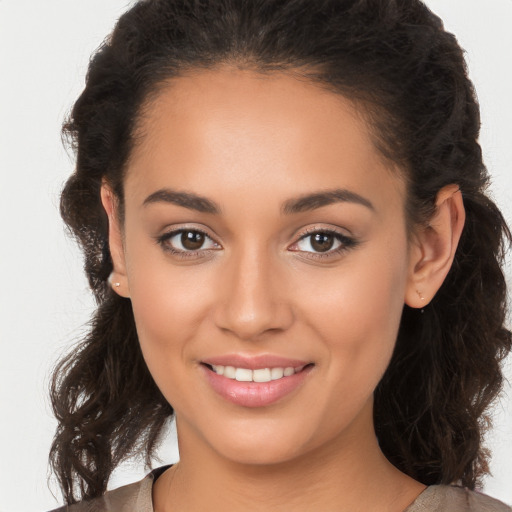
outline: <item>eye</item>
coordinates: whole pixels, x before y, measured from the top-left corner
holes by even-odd
[[[317,229],[304,235],[289,249],[293,251],[298,251],[312,254],[308,257],[325,257],[337,255],[355,246],[358,243],[354,239],[336,231],[330,230],[319,230]]]
[[[219,249],[220,245],[215,242],[204,232],[196,229],[180,229],[168,232],[157,239],[159,244],[166,250],[174,254],[182,255],[186,257],[196,255],[201,252],[213,249]]]
[[[315,252],[327,252],[335,247],[337,248],[341,243],[336,237],[333,233],[323,232],[319,232],[312,234],[308,235],[300,239],[297,244],[298,248],[302,251]]]

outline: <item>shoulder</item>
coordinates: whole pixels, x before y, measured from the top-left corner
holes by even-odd
[[[484,494],[466,489],[458,486],[440,485],[428,487],[405,512],[492,512],[512,512],[512,508],[502,502]]]
[[[152,497],[152,492],[153,484],[157,477],[170,466],[166,466],[157,469],[148,474],[145,478],[138,482],[123,486],[111,491],[106,492],[103,496],[71,505],[61,507],[50,512],[126,512],[134,510],[138,512],[153,512]]]
[[[123,512],[126,510],[136,510],[142,512],[153,512],[151,492],[152,490],[153,479],[151,475],[147,475],[149,476],[138,482],[124,486],[108,492],[97,498],[80,502],[73,505],[65,506],[57,509],[51,512]]]

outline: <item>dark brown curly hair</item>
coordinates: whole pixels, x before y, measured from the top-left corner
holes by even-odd
[[[457,184],[462,191],[467,219],[451,271],[431,304],[421,311],[404,307],[396,348],[390,364],[375,393],[374,422],[382,451],[399,469],[425,484],[460,482],[471,489],[488,470],[482,437],[488,425],[485,413],[503,384],[500,362],[511,349],[511,334],[504,326],[506,311],[506,288],[501,266],[511,235],[499,210],[485,192],[489,181],[478,142],[480,124],[479,109],[461,49],[454,36],[444,30],[441,20],[418,0],[141,0],[121,17],[112,34],[91,59],[85,87],[63,129],[76,151],[77,164],[62,193],[60,213],[83,249],[87,275],[98,304],[88,335],[55,369],[51,390],[52,406],[59,423],[49,457],[68,504],[103,494],[113,469],[131,454],[144,454],[148,465],[161,434],[174,412],[152,380],[140,350],[130,301],[113,293],[106,281],[113,268],[107,241],[108,223],[99,198],[102,180],[106,178],[123,204],[123,174],[134,143],[135,125],[146,100],[165,83],[189,69],[210,68],[224,64],[265,72],[292,71],[364,106],[378,149],[404,171],[408,185],[407,209],[410,226],[427,222],[433,213],[437,192],[447,184]]]

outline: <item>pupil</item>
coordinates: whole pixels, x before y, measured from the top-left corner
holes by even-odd
[[[334,240],[333,235],[322,233],[318,233],[313,236],[312,246],[316,251],[321,252],[325,252],[332,248]]]
[[[181,242],[184,248],[188,250],[195,250],[201,248],[204,242],[204,234],[197,232],[189,231],[187,232],[183,232],[181,236]]]

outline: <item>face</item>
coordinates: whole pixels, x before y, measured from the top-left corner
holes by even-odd
[[[372,394],[386,368],[393,350],[409,280],[410,256],[404,217],[405,187],[398,172],[385,163],[376,150],[358,108],[344,98],[284,74],[263,76],[250,71],[220,69],[199,72],[173,80],[148,106],[140,123],[140,138],[128,166],[125,184],[125,219],[121,228],[123,243],[112,241],[116,271],[123,276],[119,292],[131,298],[143,355],[158,386],[175,409],[180,440],[194,439],[204,449],[237,462],[262,464],[286,461],[330,444],[342,443],[371,429]]]

